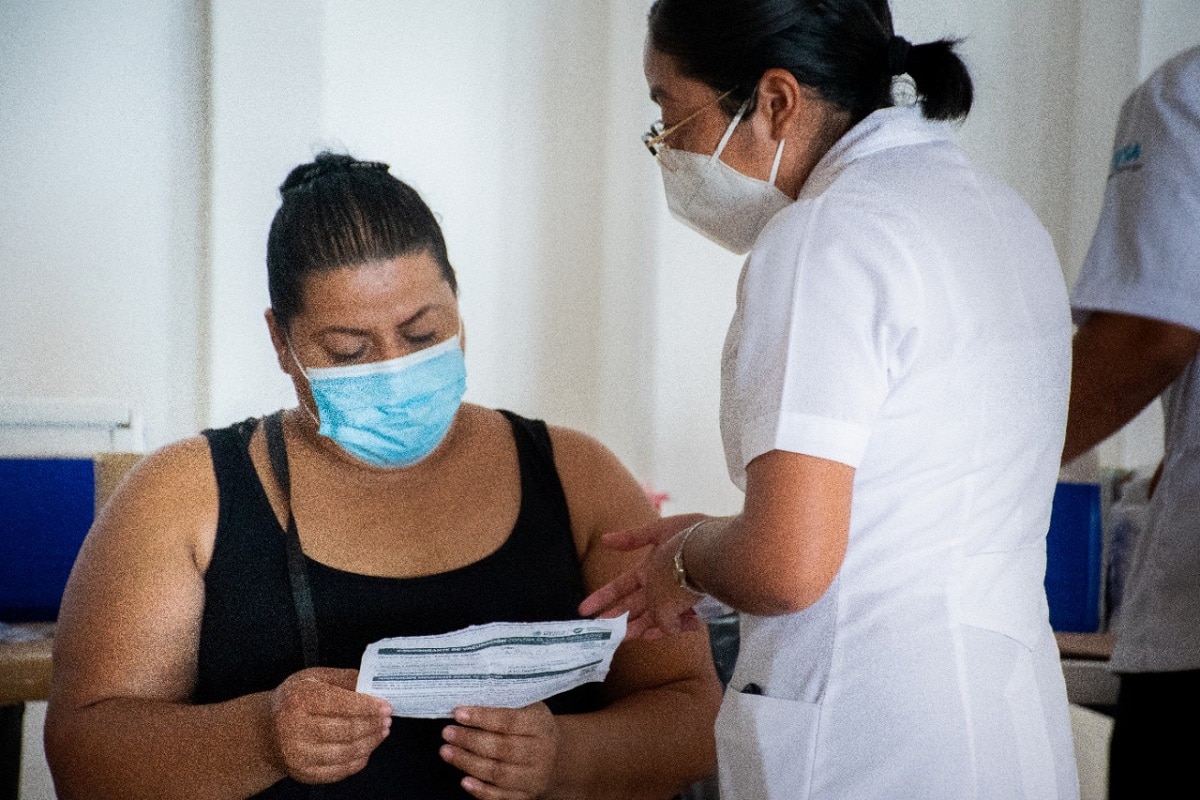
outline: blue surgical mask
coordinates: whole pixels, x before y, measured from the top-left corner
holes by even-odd
[[[370,465],[387,468],[409,467],[428,457],[445,438],[461,403],[466,387],[465,362],[457,335],[441,343],[409,355],[386,361],[339,367],[306,369],[297,363],[308,380],[318,415],[319,433],[331,439],[352,456]]]

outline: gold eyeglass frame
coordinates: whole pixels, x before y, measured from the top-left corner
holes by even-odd
[[[720,94],[713,100],[701,106],[678,122],[668,128],[664,128],[661,118],[650,125],[650,130],[641,136],[642,142],[656,159],[666,147],[663,143],[666,138],[670,136],[711,106],[718,103],[731,94],[735,90],[731,89]]]

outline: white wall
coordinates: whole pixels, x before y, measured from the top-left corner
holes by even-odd
[[[489,405],[508,404],[519,410],[590,428],[596,417],[595,358],[600,315],[599,289],[603,266],[603,198],[595,182],[607,129],[604,71],[607,39],[607,6],[583,0],[565,0],[550,6],[540,0],[514,0],[501,4],[446,0],[435,5],[419,1],[343,0],[326,4],[323,126],[326,135],[365,157],[388,161],[396,174],[415,185],[441,217],[451,256],[459,274],[468,340],[470,398]]]
[[[208,424],[221,425],[295,403],[291,386],[277,365],[262,314],[269,304],[265,276],[266,232],[279,201],[277,188],[291,167],[310,158],[310,144],[320,133],[322,6],[317,0],[210,0],[210,10],[211,183],[210,228],[205,232],[211,247],[210,279],[206,304],[207,346],[199,355],[209,378],[205,391]]]
[[[731,509],[738,501],[724,474],[716,425],[718,351],[732,303],[738,262],[667,218],[655,168],[636,140],[654,113],[639,75],[646,2],[410,0],[190,0],[58,4],[0,1],[0,170],[6,191],[0,201],[0,396],[105,398],[140,408],[150,446],[291,402],[290,388],[276,367],[263,329],[265,234],[286,170],[326,144],[391,162],[442,214],[452,257],[461,274],[469,340],[470,397],[590,430],[615,448],[640,477],[673,493],[676,508]],[[1069,280],[1077,273],[1097,214],[1116,112],[1125,93],[1162,58],[1200,39],[1200,19],[1191,0],[896,0],[897,27],[913,40],[959,34],[978,83],[978,106],[960,134],[969,152],[1025,195],[1055,236]],[[1157,411],[1101,450],[1106,461],[1137,464],[1157,457]]]
[[[0,265],[0,397],[104,398],[140,409],[149,438],[162,442],[194,431],[202,421],[204,387],[198,355],[203,346],[200,317],[205,270],[203,236],[206,22],[200,6],[188,0],[97,0],[87,3],[51,3],[4,0],[0,2]]]

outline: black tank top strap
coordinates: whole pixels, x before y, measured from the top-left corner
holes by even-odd
[[[522,515],[530,515],[533,525],[518,525],[513,535],[547,534],[542,544],[556,550],[565,546],[569,547],[569,557],[571,561],[577,560],[567,498],[555,463],[552,442],[545,421],[526,418],[507,410],[497,409],[510,422],[518,453],[522,498]]]
[[[260,418],[249,418],[229,427],[201,431],[209,445],[219,496],[219,511],[218,530],[225,528],[221,523],[226,522],[243,513],[245,508],[253,504],[260,485],[248,452],[249,441],[260,423]]]
[[[292,509],[290,470],[282,424],[282,410],[264,418],[263,425],[266,438],[269,462],[276,482],[283,491],[287,504],[287,521],[285,533],[285,544],[287,556],[290,588],[296,613],[299,618],[302,648],[305,667],[320,666],[319,630],[317,625],[313,597],[306,562]]]
[[[519,439],[524,439],[527,444],[532,444],[535,449],[538,459],[546,463],[553,464],[553,448],[547,425],[544,421],[525,418],[511,411],[499,408],[497,412],[504,416],[510,423]]]

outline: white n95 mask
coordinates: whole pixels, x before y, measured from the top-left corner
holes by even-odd
[[[723,162],[719,158],[749,104],[749,98],[737,112],[712,155],[708,156],[667,147],[658,155],[668,206],[674,217],[722,247],[740,255],[749,251],[765,226],[774,215],[794,201],[774,185],[785,143],[780,140],[768,181],[763,181],[743,174]]]

